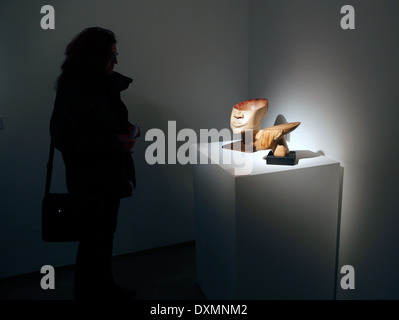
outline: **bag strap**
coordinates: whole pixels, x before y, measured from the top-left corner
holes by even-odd
[[[50,192],[51,180],[52,176],[53,162],[55,147],[53,141],[51,140],[49,153],[49,157],[47,165],[46,181],[45,192],[46,197]]]

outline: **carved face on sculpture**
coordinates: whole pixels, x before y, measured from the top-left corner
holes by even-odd
[[[256,131],[260,130],[261,126],[261,122],[267,113],[268,109],[268,99],[251,99],[253,100],[248,100],[235,105],[232,110],[230,121],[231,128],[235,134],[239,134],[247,130],[252,130]]]

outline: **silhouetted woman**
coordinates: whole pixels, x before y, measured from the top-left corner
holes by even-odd
[[[101,198],[101,207],[97,208],[86,234],[79,243],[76,261],[75,294],[76,299],[95,299],[124,298],[133,295],[133,290],[122,289],[114,283],[112,275],[112,253],[114,233],[116,229],[120,198],[131,196],[135,181],[135,172],[131,153],[136,137],[132,137],[133,126],[128,120],[128,111],[121,99],[120,92],[128,87],[133,80],[112,70],[117,63],[116,38],[111,31],[100,28],[87,28],[76,36],[66,48],[66,58],[61,68],[62,72],[57,81],[57,92],[50,124],[50,132],[55,145],[62,153],[66,169],[66,178],[68,191],[75,194],[96,195]]]

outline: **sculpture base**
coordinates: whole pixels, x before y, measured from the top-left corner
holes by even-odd
[[[266,164],[277,165],[294,165],[296,160],[296,152],[294,151],[290,151],[288,155],[284,157],[280,157],[274,156],[273,152],[271,150],[268,155],[265,157],[263,158],[266,159]]]
[[[247,145],[243,143],[241,142],[243,141],[238,141],[236,142],[227,144],[222,146],[222,148],[224,148],[230,150],[243,152],[252,153],[256,151],[256,148],[252,145]]]

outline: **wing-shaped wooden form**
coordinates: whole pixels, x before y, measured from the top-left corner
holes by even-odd
[[[300,122],[291,122],[293,123],[288,123],[274,126],[261,130],[256,134],[255,139],[254,145],[257,150],[261,150],[272,149],[274,156],[286,156],[289,152],[289,150],[285,140],[284,136],[289,133],[296,129],[300,124]]]

